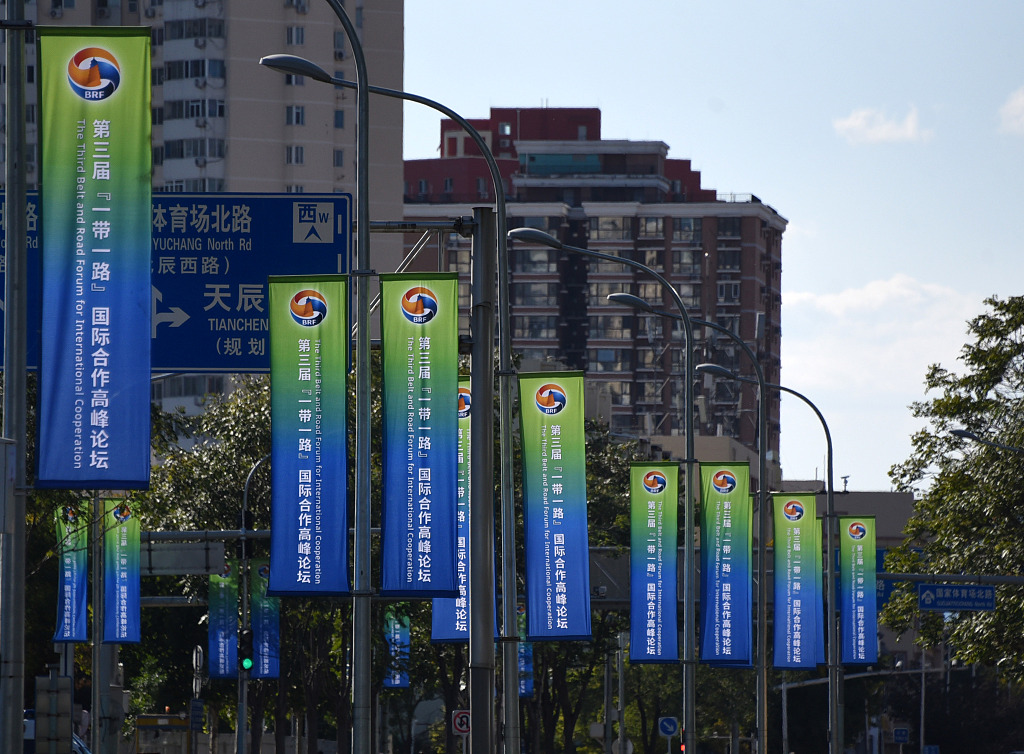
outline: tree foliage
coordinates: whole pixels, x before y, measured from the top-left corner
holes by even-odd
[[[932,397],[912,405],[913,416],[927,420],[928,425],[912,437],[912,456],[892,468],[890,475],[900,490],[916,492],[915,511],[907,525],[903,545],[888,555],[885,568],[891,572],[1018,576],[1024,573],[1024,486],[1020,482],[1024,454],[1024,396],[1024,297],[985,300],[988,311],[968,322],[969,342],[961,349],[962,374],[936,364],[929,367],[924,385]],[[1004,679],[1024,682],[1024,586],[1004,585],[998,586],[995,612],[963,612],[946,616],[938,613],[917,614],[916,592],[909,583],[898,587],[883,616],[897,630],[906,630],[919,621],[924,643],[932,645],[945,640],[960,661],[998,666]],[[962,428],[1009,448],[999,448],[955,437],[949,431]]]

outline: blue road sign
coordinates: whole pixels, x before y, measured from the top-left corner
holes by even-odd
[[[919,583],[918,588],[919,609],[925,610],[946,612],[963,611],[990,611],[995,609],[995,587],[978,585],[954,585]]]
[[[679,728],[679,723],[677,718],[673,717],[662,717],[658,719],[658,726],[659,734],[664,737],[670,738],[678,734]]]
[[[346,272],[351,253],[351,194],[205,194],[157,193],[153,195],[153,222],[151,270],[152,295],[152,370],[160,372],[269,372],[268,323],[266,305],[268,275],[310,275]],[[40,286],[37,193],[31,191],[27,197],[28,261],[29,302],[38,301]],[[38,367],[39,322],[28,322],[28,366]]]
[[[910,743],[910,732],[909,728],[903,727],[893,728],[893,742],[897,744]]]

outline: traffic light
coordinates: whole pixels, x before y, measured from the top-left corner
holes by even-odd
[[[680,740],[680,753],[685,754],[686,750],[685,737],[685,730],[681,728],[679,732]]]
[[[252,629],[247,628],[239,631],[238,642],[238,664],[240,671],[250,672],[254,665],[253,636]]]

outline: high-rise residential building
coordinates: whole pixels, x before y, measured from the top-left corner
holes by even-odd
[[[491,147],[503,179],[509,227],[528,226],[544,230],[565,243],[642,262],[666,277],[683,299],[691,318],[712,321],[739,335],[757,355],[767,381],[779,382],[781,326],[781,243],[787,220],[754,195],[724,195],[703,187],[689,160],[671,159],[663,141],[602,140],[600,110],[591,108],[492,108],[489,117],[470,121]],[[609,421],[613,431],[644,436],[676,450],[683,430],[683,331],[678,322],[607,301],[610,292],[632,293],[665,311],[676,312],[672,299],[655,280],[622,264],[599,261],[533,244],[512,243],[510,250],[512,348],[522,356],[522,369],[568,368],[586,370],[592,407]],[[471,206],[493,202],[494,189],[486,165],[472,141],[452,121],[441,122],[440,158],[405,161],[406,220],[443,218],[471,214]],[[732,438],[749,449],[757,448],[757,390],[730,380],[707,376],[698,378],[695,421],[699,435]],[[750,377],[754,370],[741,350],[728,338],[707,328],[695,327],[695,359],[720,364]],[[444,266],[468,271],[469,243],[455,234],[446,239]],[[773,392],[768,395],[768,449],[776,466],[779,447],[779,396]]]
[[[287,76],[258,64],[262,55],[288,53],[309,59],[334,76],[351,81],[357,78],[351,47],[343,27],[327,3],[320,0],[28,0],[24,14],[38,25],[83,26],[151,26],[152,58],[152,117],[153,191],[162,192],[356,193],[356,97],[354,91],[298,76]],[[402,185],[402,102],[374,96],[370,102],[369,155],[369,212],[374,221],[403,219]],[[404,0],[342,0],[342,4],[358,31],[372,84],[402,90],[404,57]],[[26,34],[26,139],[29,188],[38,188],[38,115],[35,32]],[[379,272],[393,272],[402,256],[401,238],[381,233],[371,240],[372,265]],[[189,398],[183,391],[219,383],[215,380],[180,378],[167,384],[168,406]],[[154,398],[162,396],[160,385],[155,385]]]

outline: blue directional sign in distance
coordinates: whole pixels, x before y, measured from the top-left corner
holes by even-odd
[[[269,370],[269,337],[267,309],[267,277],[271,275],[310,275],[346,272],[351,248],[351,196],[347,194],[154,194],[153,199],[152,303],[153,371],[200,372],[257,372]]]
[[[909,743],[910,741],[910,732],[909,728],[902,727],[898,727],[892,729],[893,735],[893,742],[898,744]]]
[[[151,270],[152,296],[152,370],[162,372],[269,372],[266,290],[268,275],[332,274],[347,271],[351,248],[351,194],[319,194],[155,193],[152,200],[153,214]],[[29,312],[38,300],[41,283],[37,192],[27,193],[27,263]],[[27,366],[37,369],[40,333],[38,317],[27,322]],[[0,293],[7,266],[0,267]]]
[[[662,717],[658,719],[658,726],[659,734],[664,737],[670,738],[678,734],[679,728],[679,723],[677,718],[673,717]]]
[[[919,583],[918,587],[919,609],[925,610],[946,612],[965,611],[990,611],[995,609],[995,587],[978,585],[955,585]]]

